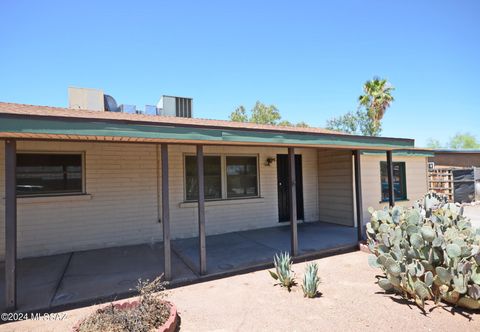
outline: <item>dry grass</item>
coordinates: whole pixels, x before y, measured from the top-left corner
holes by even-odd
[[[125,306],[116,305],[112,303],[106,307],[98,309],[80,323],[77,329],[78,332],[101,332],[105,331],[118,332],[147,332],[164,324],[168,319],[170,312],[170,306],[164,301],[164,297],[165,282],[161,282],[161,276],[151,282],[139,280],[137,287],[140,296],[139,300]]]

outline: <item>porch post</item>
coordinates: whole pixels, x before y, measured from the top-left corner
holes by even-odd
[[[390,207],[392,207],[395,205],[394,194],[393,173],[393,172],[392,151],[388,151],[386,152],[387,160],[387,166],[388,182],[389,202]]]
[[[297,213],[296,190],[296,182],[295,159],[295,152],[293,147],[288,147],[288,171],[290,198],[290,206],[289,208],[290,212],[291,234],[291,255],[295,257],[298,253],[298,245],[297,222]]]
[[[204,162],[203,145],[197,145],[197,166],[198,188],[198,213],[199,235],[199,242],[200,274],[202,275],[206,274],[207,269],[206,264],[206,243],[205,220],[205,206],[204,183]]]
[[[171,245],[170,222],[169,199],[169,173],[168,150],[168,143],[161,143],[162,181],[162,212],[163,234],[164,260],[164,268],[165,278],[168,282],[172,277],[171,254]]]
[[[17,302],[16,293],[17,289],[16,280],[17,241],[17,213],[16,190],[16,140],[6,140],[5,143],[5,306],[8,312],[16,310]]]
[[[365,234],[363,222],[363,206],[362,197],[361,174],[361,154],[359,150],[356,150],[353,152],[354,158],[355,194],[356,210],[357,225],[357,229],[358,241],[363,241],[365,238]]]

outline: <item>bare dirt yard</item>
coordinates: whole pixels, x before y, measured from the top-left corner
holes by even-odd
[[[317,260],[322,281],[320,286],[321,296],[313,299],[304,298],[301,287],[297,286],[290,292],[278,286],[273,286],[274,282],[266,270],[192,285],[169,290],[169,299],[177,305],[181,318],[181,331],[361,331],[372,330],[397,331],[480,331],[480,313],[462,311],[443,304],[434,308],[431,303],[424,312],[415,305],[396,296],[384,294],[375,282],[375,275],[381,271],[369,267],[367,263],[367,253],[355,252]],[[68,331],[81,318],[93,311],[95,306],[66,311],[66,319],[61,321],[25,321],[1,325],[1,331]],[[294,269],[300,282],[305,263],[294,264]]]

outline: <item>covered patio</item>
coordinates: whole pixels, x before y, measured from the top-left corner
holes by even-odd
[[[103,112],[23,106],[3,104],[0,108],[0,138],[4,139],[5,233],[5,260],[2,264],[1,297],[5,299],[1,310],[22,310],[46,309],[69,304],[115,297],[129,292],[138,278],[150,278],[163,274],[174,285],[242,271],[271,264],[272,256],[279,251],[289,251],[296,260],[305,259],[339,250],[352,250],[363,237],[364,228],[362,224],[363,214],[360,160],[362,150],[378,150],[386,153],[390,205],[394,205],[392,151],[398,149],[413,148],[413,141],[407,139],[360,137],[310,128],[306,129],[250,126],[218,121],[145,116]],[[17,259],[17,184],[16,168],[17,144],[25,141],[61,142],[141,144],[154,147],[156,178],[154,222],[161,228],[161,243],[89,250],[45,257]],[[279,226],[207,236],[208,216],[206,212],[204,146],[239,147],[275,147],[286,151],[287,175],[284,185],[289,197],[282,205],[288,206],[287,224]],[[316,150],[322,148],[343,151],[347,157],[347,167],[353,174],[345,190],[352,193],[351,227],[317,222],[300,222],[297,217],[296,151],[302,148]],[[172,167],[169,152],[182,145],[195,146],[196,197],[195,202],[195,237],[175,240],[170,226],[182,220],[171,218],[171,210],[179,201],[171,202],[173,179],[180,179],[171,176],[179,167]],[[242,220],[241,214],[237,213],[237,219]],[[38,291],[38,297],[31,296]]]
[[[20,259],[17,264],[18,291],[17,304],[21,311],[31,311],[54,310],[131,296],[138,280],[152,279],[164,273],[163,243],[157,243],[100,249],[33,258]],[[274,254],[283,251],[289,251],[290,227],[276,227],[263,229],[206,236],[208,267],[206,276],[201,276],[198,272],[198,238],[175,240],[172,244],[172,279],[170,283],[172,287],[203,280],[254,270],[271,266]],[[295,261],[311,259],[336,252],[353,251],[357,246],[357,236],[355,228],[319,222],[298,224],[299,253]],[[5,297],[5,266],[3,261],[0,265],[0,296]],[[6,310],[2,302],[0,311]]]

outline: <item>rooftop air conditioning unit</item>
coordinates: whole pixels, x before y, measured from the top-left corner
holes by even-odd
[[[105,109],[104,95],[103,91],[99,89],[84,88],[72,87],[68,87],[68,93],[69,109],[79,109],[97,111],[104,111]]]
[[[192,116],[192,98],[179,97],[171,96],[167,96],[163,95],[157,105],[157,115],[168,116],[180,117],[191,118]]]
[[[138,113],[135,105],[127,105],[123,104],[118,108],[120,108],[120,112],[131,114],[136,114]]]
[[[145,107],[144,114],[149,115],[157,115],[157,107],[154,105],[145,105]]]

